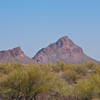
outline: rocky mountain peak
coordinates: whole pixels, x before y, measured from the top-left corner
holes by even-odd
[[[57,42],[51,44],[47,47],[40,50],[33,58],[33,60],[37,63],[47,64],[50,63],[50,64],[52,63],[56,63],[58,61],[62,61],[68,63],[72,63],[76,64],[83,63],[87,61],[91,61],[92,59],[85,55],[85,54],[82,49],[82,48],[77,45],[70,39],[68,38],[70,37],[65,36],[63,37],[62,37],[56,41]]]
[[[40,50],[37,53],[32,59],[25,55],[23,51],[20,47],[17,47],[12,49],[1,51],[0,52],[0,62],[5,63],[13,63],[11,62],[26,64],[31,64],[35,62],[35,63],[46,64],[52,64],[57,62],[58,61],[62,61],[66,63],[79,64],[84,63],[90,61],[95,61],[95,60],[87,56],[86,55],[83,51],[82,48],[75,44],[69,37],[65,36],[63,37],[62,37],[55,42],[47,46],[47,47]]]
[[[66,47],[71,48],[69,47],[75,46],[75,45],[71,39],[70,40],[68,36],[63,36],[65,37],[62,37],[59,39],[58,40],[56,43],[57,46],[60,47]]]
[[[22,49],[20,48],[22,47],[18,47],[14,48],[8,51],[13,55],[11,56],[17,56],[22,55],[20,56],[24,55],[24,53]]]
[[[16,63],[29,64],[33,63],[33,60],[25,55],[23,51],[20,47],[17,47],[15,48],[3,51],[0,51],[0,62],[4,63],[8,63],[12,62]]]

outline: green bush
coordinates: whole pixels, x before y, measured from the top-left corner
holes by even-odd
[[[12,72],[8,75],[5,75],[7,76],[3,78],[0,81],[0,97],[1,95],[4,99],[11,100],[16,99],[16,100],[22,97],[22,98],[26,98],[24,99],[27,100],[28,97],[28,100],[30,100],[32,98],[36,99],[35,98],[36,96],[41,93],[45,93],[49,94],[53,93],[55,95],[52,97],[56,97],[55,94],[59,94],[59,96],[63,96],[67,88],[66,89],[67,84],[64,80],[59,78],[57,74],[54,73],[49,71],[48,68],[44,67],[39,67],[40,66],[36,67],[26,67],[22,69],[24,70],[16,70]]]
[[[93,100],[97,98],[100,99],[100,64],[89,63],[77,65],[71,64],[67,64],[60,62],[56,63],[58,64],[44,65],[46,64],[40,64],[24,65],[12,63],[8,64],[0,64],[0,98],[3,98],[3,100],[32,100],[32,99],[36,100],[36,98],[40,95],[46,95],[48,98],[48,100],[89,100]]]

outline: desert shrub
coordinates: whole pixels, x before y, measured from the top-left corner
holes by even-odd
[[[75,70],[78,66],[79,65],[71,64],[66,64],[63,62],[59,62],[61,61],[57,62],[56,64],[52,64],[51,66],[53,70],[53,71],[57,72],[61,72],[62,70],[62,72],[66,70]]]
[[[78,73],[74,70],[69,70],[69,69],[65,71],[64,71],[62,75],[62,79],[63,77],[67,82],[71,84],[74,83],[81,78],[81,76],[77,74]]]
[[[84,64],[87,68],[92,70],[98,65],[94,62],[88,62]]]
[[[99,99],[100,97],[100,64],[93,64],[89,63],[77,65],[71,64],[67,64],[60,62],[56,63],[58,64],[45,64],[40,64],[24,65],[12,63],[10,64],[0,64],[0,99],[2,96],[3,100],[30,100],[34,98],[34,100],[36,100],[36,97],[41,94],[41,95],[43,94],[47,96],[48,98],[48,100],[91,100],[97,98]]]
[[[100,75],[95,74],[95,75],[92,76],[88,78],[82,79],[77,82],[77,84],[74,84],[74,92],[73,90],[74,97],[80,100],[90,100],[94,98],[100,98]]]
[[[21,69],[22,68],[23,70],[24,65],[15,63],[6,63],[8,64],[4,63],[0,63],[0,73],[5,74],[9,74],[11,72],[20,68]]]
[[[87,72],[88,74],[88,69],[82,65],[79,65],[75,70],[79,75],[86,76]]]
[[[56,64],[52,64],[51,66],[54,72],[59,72],[64,70],[65,63],[64,63],[60,61],[59,60]]]
[[[100,98],[100,75],[98,74],[93,75],[90,79],[91,79],[91,84],[93,84],[94,88],[92,91],[93,91],[92,96],[94,98]]]
[[[95,73],[100,75],[100,65],[96,65],[98,66],[95,68]]]
[[[21,98],[25,98],[25,100],[29,99],[29,100],[33,98],[35,99],[36,96],[41,93],[46,93],[50,94],[51,97],[61,96],[65,95],[67,87],[67,83],[62,79],[61,79],[57,76],[58,75],[54,73],[49,71],[48,68],[44,67],[26,67],[24,68],[22,69],[24,70],[16,70],[12,72],[8,75],[0,80],[0,96],[2,96],[5,100],[8,99],[6,100],[11,100],[16,99],[16,100]]]
[[[91,100],[92,98],[92,94],[93,88],[94,88],[89,80],[90,79],[83,79],[85,80],[80,80],[76,83],[78,84],[75,84],[74,93],[74,97],[78,99],[79,100]]]
[[[83,67],[87,68],[88,73],[93,74],[95,74],[95,70],[97,66],[97,64],[93,62],[89,62],[84,64],[83,63]]]

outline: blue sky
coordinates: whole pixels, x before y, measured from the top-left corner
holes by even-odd
[[[50,43],[54,42],[59,38],[66,35],[70,37],[73,41],[83,48],[86,54],[98,60],[100,60],[100,10],[100,0],[0,0],[0,50],[2,50],[15,47],[17,46],[21,46],[24,50],[27,55],[31,57],[40,49],[47,46]]]

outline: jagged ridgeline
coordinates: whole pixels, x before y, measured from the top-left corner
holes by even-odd
[[[0,51],[0,100],[100,100],[100,64],[95,60],[90,57],[86,56],[81,47],[78,46],[71,40],[66,36],[61,38],[54,43],[51,44],[47,47],[42,49],[32,58],[27,57],[20,47],[3,51]]]
[[[0,51],[0,62],[4,63],[2,62],[7,63],[11,63],[9,62],[17,63],[28,64],[32,64],[33,62],[33,60],[24,54],[24,53],[20,47],[17,47],[15,48],[3,51]]]
[[[96,60],[92,59],[93,58],[87,56],[83,51],[81,47],[77,46],[73,41],[66,36],[63,37],[58,40],[57,41],[57,42],[51,44],[47,47],[42,49],[32,58],[30,58],[27,56],[25,54],[20,47],[15,48],[13,49],[2,51],[0,51],[0,62],[15,62],[25,64],[39,63],[42,64],[53,64],[59,61],[65,62],[66,63],[75,64],[79,64],[91,61],[96,62],[97,62]]]
[[[36,63],[47,64],[52,64],[57,62],[58,61],[62,61],[66,63],[77,64],[86,63],[84,62],[93,61],[97,61],[93,59],[92,58],[87,56],[83,51],[81,47],[77,46],[73,41],[66,36],[65,36],[61,38],[56,42],[51,44],[46,48],[41,49],[33,58],[33,59]]]

